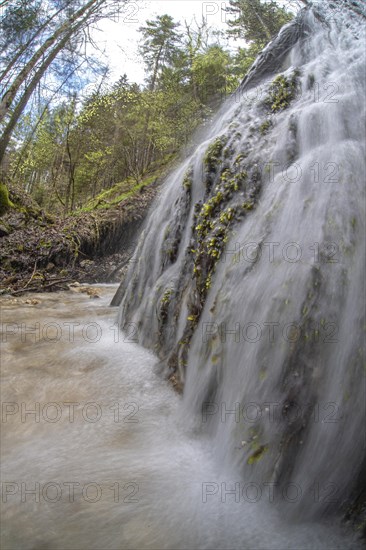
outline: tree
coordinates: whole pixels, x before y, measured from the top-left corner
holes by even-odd
[[[251,0],[229,0],[230,4],[226,11],[234,15],[234,19],[227,21],[230,28],[228,34],[238,38],[242,38],[263,48],[267,43],[275,37],[283,25],[290,21],[294,16],[286,11],[285,8],[279,6],[275,1]]]
[[[0,139],[0,164],[3,159],[13,131],[29,100],[51,66],[62,51],[72,42],[72,51],[80,51],[86,37],[85,33],[90,25],[95,23],[121,9],[121,3],[117,0],[14,0],[5,6],[5,13],[0,24],[0,30],[4,38],[1,43],[2,51],[2,60],[6,65],[1,73],[3,90],[0,102],[0,121],[4,127]],[[5,47],[11,35],[13,39],[9,47]]]
[[[172,17],[168,15],[162,15],[153,20],[146,21],[146,26],[139,29],[143,36],[143,41],[140,50],[148,71],[148,77],[149,87],[151,91],[155,91],[159,76],[162,70],[172,64],[175,58],[179,53],[178,45],[181,39],[180,35],[177,31],[180,25],[174,21]]]
[[[215,108],[218,107],[222,99],[226,96],[227,92],[233,91],[230,85],[229,67],[231,62],[230,56],[228,52],[218,45],[210,45],[204,53],[197,54],[193,62],[192,71],[194,76],[194,80],[197,86],[199,99],[203,105]]]
[[[192,22],[188,23],[185,19],[185,30],[184,45],[185,53],[188,62],[189,76],[192,88],[193,97],[198,100],[198,92],[197,83],[195,79],[195,74],[193,70],[193,67],[195,59],[198,54],[203,53],[203,45],[207,46],[210,33],[210,30],[207,24],[207,20],[203,18],[201,23],[199,23],[194,19],[195,26]]]
[[[263,48],[263,45],[253,42],[245,48],[238,48],[237,53],[233,56],[232,63],[230,69],[231,75],[237,78],[237,84],[239,84],[248,71]]]
[[[241,65],[248,62],[247,55],[252,54],[255,43],[234,58],[220,43],[220,38],[205,23],[187,22],[179,34],[177,23],[167,16],[162,16],[140,28],[144,44],[139,48],[148,71],[148,86],[144,87],[129,82],[125,74],[114,85],[108,84],[106,72],[100,83],[96,82],[93,92],[81,102],[67,85],[58,101],[51,101],[49,92],[24,111],[17,124],[7,156],[9,163],[9,178],[31,194],[42,206],[58,214],[68,214],[99,194],[106,192],[117,184],[126,192],[140,183],[150,173],[185,147],[191,147],[192,134],[199,124],[208,120],[227,92],[233,91],[238,83]],[[73,63],[63,62],[63,56],[68,54],[70,41],[52,65],[52,78],[56,69],[61,78],[68,78],[67,69],[74,70]],[[28,20],[47,21],[50,16],[40,9],[29,13],[27,21],[20,19],[19,25],[26,29]],[[37,51],[34,43],[32,52],[21,54],[23,67]],[[25,33],[16,48],[30,41]],[[52,22],[55,32],[59,16],[55,16]],[[10,26],[9,33],[14,32],[15,26]],[[22,89],[14,100],[16,105]],[[52,0],[64,4],[65,0]],[[14,14],[13,22],[20,15]],[[40,33],[40,45],[44,39]],[[44,78],[42,88],[48,82]],[[71,40],[78,39],[78,33]],[[16,61],[15,68],[20,64]]]
[[[59,201],[65,212],[73,209],[75,196],[75,170],[78,158],[79,143],[75,141],[73,131],[76,119],[75,112],[76,98],[71,97],[70,101],[57,105],[52,111],[46,104],[41,117],[37,113],[35,116],[30,113],[23,117],[15,132],[15,137],[19,137],[23,142],[22,146],[11,155],[12,160],[11,167],[11,179],[22,185],[26,192],[31,193],[41,205],[54,208],[55,201]]]

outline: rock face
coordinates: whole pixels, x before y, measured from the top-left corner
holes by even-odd
[[[365,452],[364,429],[365,402],[363,356],[364,297],[363,274],[365,255],[362,236],[365,228],[365,140],[364,111],[365,81],[364,14],[361,2],[324,3],[304,9],[263,52],[236,94],[225,104],[197,152],[169,177],[159,201],[155,204],[140,241],[136,255],[119,292],[121,327],[133,322],[141,343],[155,350],[168,377],[174,377],[174,385],[183,388],[187,417],[197,421],[205,415],[204,427],[213,435],[215,452],[223,461],[241,470],[246,480],[257,484],[272,483],[283,489],[294,483],[302,497],[284,505],[288,514],[298,517],[345,512],[353,505],[360,511],[365,479],[361,473]],[[237,410],[239,420],[228,423],[221,415],[221,410]]]

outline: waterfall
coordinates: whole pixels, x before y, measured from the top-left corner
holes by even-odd
[[[365,69],[364,2],[323,2],[305,7],[264,50],[237,92],[226,102],[195,152],[167,179],[163,192],[153,207],[124,282],[118,322],[126,330],[133,326],[141,344],[154,350],[161,360],[161,367],[177,388],[184,388],[182,408],[185,421],[210,435],[213,451],[222,465],[240,473],[244,481],[302,493],[299,499],[288,494],[281,504],[287,514],[307,519],[347,511],[351,503],[358,504],[364,490],[362,475],[365,453],[364,297],[365,163]]]

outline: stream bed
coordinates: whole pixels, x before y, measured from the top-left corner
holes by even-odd
[[[245,483],[238,472],[228,470],[213,457],[211,441],[198,425],[189,421],[183,400],[159,374],[157,357],[134,342],[138,335],[132,325],[126,334],[119,331],[116,323],[117,309],[108,307],[117,286],[101,284],[96,291],[101,298],[94,300],[90,287],[79,287],[77,292],[25,295],[18,299],[1,297],[2,347],[1,361],[2,395],[2,549],[62,550],[97,549],[208,549],[360,548],[360,544],[353,535],[334,525],[296,522],[287,523],[280,505],[268,486],[258,487]]]

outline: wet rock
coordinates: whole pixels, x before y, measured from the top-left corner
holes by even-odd
[[[80,267],[83,268],[87,268],[93,266],[95,262],[91,260],[82,260],[80,263]]]

